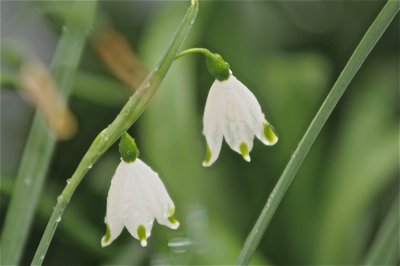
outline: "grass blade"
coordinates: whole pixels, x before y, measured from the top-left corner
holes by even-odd
[[[29,231],[40,194],[42,190],[48,168],[55,146],[55,139],[52,133],[50,133],[41,115],[42,114],[36,113],[24,152],[15,183],[2,234],[2,248],[1,265],[14,265],[18,263],[22,255],[23,250]],[[73,80],[76,72],[84,45],[87,32],[87,26],[77,22],[73,19],[67,17],[67,22],[58,45],[51,67],[51,72],[53,77],[65,98],[68,98]],[[90,21],[90,14],[94,12],[94,7],[90,7],[85,15]]]
[[[399,1],[388,1],[384,7],[361,40],[351,57],[315,116],[285,168],[276,185],[270,195],[260,215],[251,231],[237,260],[237,265],[248,265],[268,226],[275,212],[283,198],[297,171],[325,123],[348,86],[373,48],[393,19],[399,10]]]
[[[399,197],[397,197],[393,203],[391,208],[386,216],[386,217],[379,229],[377,234],[375,240],[374,240],[363,265],[397,265],[400,259],[399,254],[399,225]]]

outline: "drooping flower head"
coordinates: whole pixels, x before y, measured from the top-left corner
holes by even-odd
[[[138,151],[134,141],[126,132],[121,138],[119,149],[121,154],[121,161],[111,182],[107,200],[107,208],[105,220],[106,226],[106,234],[102,239],[100,244],[104,247],[110,245],[121,233],[125,226],[130,234],[135,238],[139,240],[142,246],[147,246],[147,238],[150,237],[154,219],[160,224],[164,225],[172,229],[178,229],[179,223],[173,216],[175,207],[164,185],[157,174],[151,168],[138,158]]]
[[[223,137],[233,150],[241,154],[246,161],[250,161],[250,153],[253,147],[253,140],[255,136],[259,139],[266,145],[273,145],[279,140],[273,128],[266,119],[254,94],[233,75],[230,69],[229,64],[224,61],[220,55],[211,53],[206,56],[207,67],[209,71],[216,79],[211,87],[208,95],[204,113],[203,122],[204,127],[203,132],[206,138],[207,144],[207,151],[203,166],[209,166],[215,162],[219,155],[221,148]]]

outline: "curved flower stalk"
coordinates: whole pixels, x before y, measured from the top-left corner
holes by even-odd
[[[232,74],[229,64],[225,62],[221,55],[213,53],[204,48],[192,48],[179,53],[176,58],[193,53],[202,53],[205,57],[208,70],[216,79],[210,89],[206,103],[203,120],[204,127],[203,132],[207,142],[207,146],[206,157],[202,166],[211,166],[217,159],[221,149],[223,137],[233,150],[241,154],[246,161],[250,162],[250,153],[253,147],[253,140],[255,136],[262,141],[265,145],[273,145],[278,142],[278,137],[272,126],[267,120],[261,109],[261,107],[253,93]]]
[[[278,141],[278,137],[274,132],[272,127],[266,119],[256,98],[252,92],[233,75],[230,70],[228,78],[221,81],[216,79],[210,89],[205,107],[203,122],[204,127],[203,132],[206,138],[207,144],[207,154],[202,166],[209,166],[215,162],[219,155],[221,149],[223,136],[232,150],[241,154],[246,161],[250,162],[250,156],[249,154],[253,147],[253,140],[255,136],[266,145],[273,145]]]
[[[52,239],[65,209],[68,205],[76,189],[87,173],[97,161],[124,132],[135,122],[145,109],[162,82],[175,58],[177,53],[195,21],[199,7],[198,0],[191,0],[191,4],[163,58],[133,95],[129,99],[118,115],[109,126],[100,132],[84,155],[75,171],[64,189],[57,199],[57,203],[49,220],[31,264],[38,265],[42,264]]]
[[[121,138],[120,145],[121,161],[111,182],[107,200],[107,209],[105,221],[106,225],[106,235],[102,238],[101,243],[102,247],[110,245],[121,233],[125,226],[129,232],[134,238],[138,239],[143,247],[147,246],[147,240],[150,236],[155,218],[161,224],[173,229],[179,228],[179,223],[173,216],[175,211],[175,207],[164,185],[157,174],[151,168],[138,158],[138,151],[134,141],[126,132]]]

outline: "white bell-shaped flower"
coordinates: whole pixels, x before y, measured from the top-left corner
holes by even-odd
[[[131,235],[140,241],[142,246],[147,246],[147,237],[150,237],[154,219],[157,219],[158,223],[177,230],[179,223],[173,216],[175,209],[174,205],[164,185],[156,172],[138,158],[132,162],[121,161],[111,182],[111,186],[108,193],[107,204],[107,208],[105,220],[106,226],[106,235],[102,238],[101,243],[102,247],[108,246],[119,236],[125,226]]]
[[[215,162],[219,155],[221,148],[223,137],[231,148],[242,155],[246,161],[250,161],[250,156],[249,154],[253,147],[253,140],[255,135],[259,139],[266,145],[273,145],[279,140],[272,127],[266,119],[256,98],[253,93],[234,76],[230,71],[228,79],[221,81],[216,78],[209,92],[204,112],[203,123],[204,127],[203,132],[206,138],[207,144],[207,154],[202,166],[209,166]]]

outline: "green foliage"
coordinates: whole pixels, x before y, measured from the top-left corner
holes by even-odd
[[[214,78],[209,75],[202,56],[187,57],[176,61],[143,114],[131,129],[141,150],[141,157],[160,175],[176,206],[175,216],[182,226],[174,231],[155,225],[145,249],[125,231],[110,247],[101,249],[100,242],[103,233],[107,191],[119,160],[118,145],[112,146],[95,165],[75,193],[63,217],[44,263],[51,265],[143,265],[166,264],[189,265],[234,264],[246,237],[304,132],[359,41],[383,6],[383,2],[341,2],[201,1],[198,19],[184,47],[201,46],[221,54],[230,64],[233,72],[257,97],[268,119],[279,133],[279,143],[268,148],[255,139],[251,163],[246,162],[223,145],[220,157],[212,168],[202,168],[201,163],[207,148],[202,132],[202,115],[207,94]],[[397,37],[399,21],[397,17],[366,61],[316,140],[276,213],[251,262],[256,265],[331,264],[389,263],[398,264],[398,205],[387,214],[390,206],[398,193],[399,160],[398,149],[398,54],[399,41]],[[79,131],[75,138],[57,145],[47,176],[44,193],[39,193],[35,219],[22,221],[33,225],[20,264],[30,263],[59,193],[98,132],[112,121],[129,97],[130,91],[113,77],[94,55],[91,45],[86,45],[80,58],[81,64],[73,80],[70,105],[79,122]],[[151,69],[162,57],[189,3],[177,1],[150,4],[144,1],[100,1],[96,15],[105,14],[126,37],[144,64]],[[19,164],[27,132],[22,130],[30,125],[29,117],[33,111],[25,107],[15,91],[1,89],[1,112],[1,222],[10,207],[10,200],[17,184],[15,165]],[[49,2],[31,3],[9,13],[15,16],[12,29],[29,28],[19,16],[38,10],[46,24],[41,25],[61,40],[62,13],[69,0],[61,5]],[[2,68],[2,88],[15,84],[18,68]],[[2,260],[10,240],[4,239],[4,225],[1,242]],[[8,24],[2,21],[2,38],[10,40],[15,36],[4,30]],[[19,60],[19,54],[2,50],[2,56],[9,53],[10,62]],[[78,8],[71,11],[78,20],[85,20],[83,11]],[[43,152],[29,157],[31,164],[46,157]],[[36,49],[33,41],[24,43],[28,54]],[[38,29],[32,29],[42,40],[41,45],[51,43],[51,39],[42,38]],[[63,57],[61,61],[60,73],[69,57]],[[6,8],[13,2],[7,1],[1,4]]]
[[[25,148],[20,167],[16,176],[15,184],[2,233],[2,249],[1,264],[18,264],[22,254],[33,219],[35,209],[44,185],[46,175],[55,146],[56,139],[54,135],[47,127],[43,118],[39,112],[36,112]],[[80,4],[81,14],[85,13],[85,19],[77,23],[70,16],[67,8],[63,14],[67,21],[66,26],[69,30],[64,30],[52,62],[51,72],[56,83],[60,89],[59,93],[68,99],[73,81],[84,46],[88,25],[92,21],[95,11],[95,2]],[[14,63],[21,64],[21,57],[19,61],[13,60],[8,60]]]

